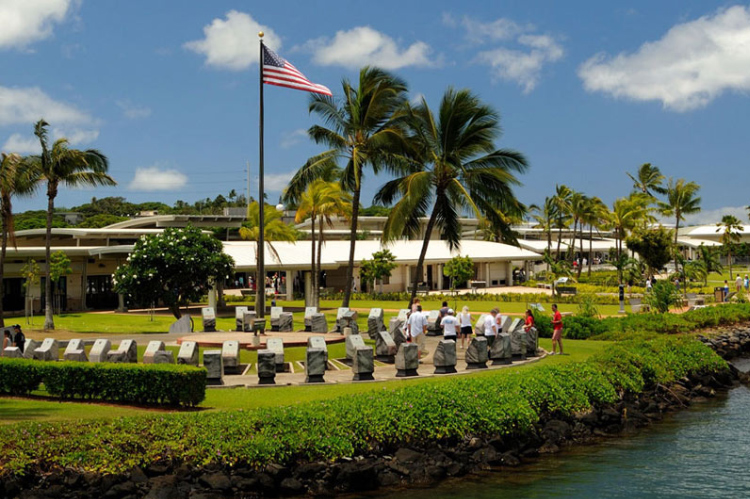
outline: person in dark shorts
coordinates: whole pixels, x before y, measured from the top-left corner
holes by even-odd
[[[471,337],[473,330],[471,320],[471,316],[468,306],[464,306],[461,313],[459,318],[460,322],[461,349],[464,349],[466,340]]]

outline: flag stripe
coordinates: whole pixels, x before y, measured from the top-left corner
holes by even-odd
[[[276,54],[263,45],[263,83],[295,89],[332,96],[330,89],[323,85],[313,83],[306,78],[303,74],[287,61]]]

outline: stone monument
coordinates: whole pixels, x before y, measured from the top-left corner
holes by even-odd
[[[293,321],[293,313],[289,312],[282,312],[279,316],[276,328],[277,331],[282,332],[291,332],[294,330]]]
[[[305,371],[306,375],[305,383],[325,383],[324,376],[327,365],[327,351],[321,348],[317,348],[308,346],[306,353]]]
[[[240,366],[239,359],[239,342],[234,340],[230,340],[228,341],[224,341],[222,345],[222,364],[226,375],[227,374],[238,374]]]
[[[143,357],[143,364],[155,364],[154,357],[157,352],[165,350],[165,345],[163,341],[150,341],[147,346],[144,352]]]
[[[312,328],[312,319],[313,315],[318,313],[318,307],[305,307],[304,320],[305,332],[315,332]]]
[[[357,348],[366,346],[362,337],[360,334],[351,334],[345,337],[346,357],[347,361],[353,361],[355,352]]]
[[[270,314],[270,323],[271,331],[279,331],[279,322],[281,315],[283,311],[283,307],[271,307]]]
[[[23,358],[23,353],[21,352],[19,347],[11,346],[13,347],[6,347],[3,351],[4,357],[7,358]]]
[[[165,349],[166,350],[160,350],[155,353],[153,357],[153,364],[174,364],[175,362],[173,352]]]
[[[236,331],[241,332],[246,332],[245,325],[245,321],[244,319],[245,315],[249,310],[247,306],[235,306],[235,315]]]
[[[379,332],[385,330],[384,319],[384,313],[382,308],[372,308],[368,316],[368,334],[370,339],[377,340]]]
[[[133,340],[122,340],[116,351],[109,351],[107,355],[107,362],[124,363],[137,363],[137,343]]]
[[[211,307],[203,307],[201,310],[202,315],[203,329],[204,332],[216,332],[216,318],[214,309]]]
[[[442,330],[440,326],[440,310],[433,310],[428,313],[427,320],[427,336],[437,336],[442,335]]]
[[[493,361],[492,365],[512,364],[512,358],[511,339],[509,333],[500,333],[496,338],[490,350],[490,357]]]
[[[107,360],[107,356],[111,348],[111,344],[110,340],[104,339],[97,339],[94,343],[90,351],[90,362],[104,362]]]
[[[357,347],[354,352],[352,366],[352,370],[354,374],[353,379],[355,381],[360,381],[373,380],[374,365],[373,352],[371,347],[363,346],[365,347]]]
[[[316,313],[311,315],[310,322],[310,331],[314,333],[328,333],[328,325],[326,320],[326,316],[322,313]]]
[[[276,360],[276,354],[271,350],[267,349],[263,349],[257,351],[257,372],[259,379],[259,384],[263,385],[267,384],[271,385],[275,384],[275,376],[277,371]]]
[[[72,361],[87,362],[88,360],[84,347],[84,343],[82,339],[71,339],[68,343],[63,355],[63,359],[67,361]]]
[[[527,334],[526,342],[527,346],[527,357],[534,357],[538,356],[538,331],[536,327],[532,327],[526,334]]]
[[[488,356],[488,349],[486,337],[480,336],[476,336],[472,338],[469,346],[466,351],[465,358],[467,365],[466,369],[480,369],[487,368]]]
[[[31,339],[27,339],[24,348],[23,357],[27,359],[33,359],[34,357],[35,350],[41,346],[41,342]]]
[[[59,345],[56,339],[52,338],[46,338],[39,347],[35,349],[33,354],[33,358],[37,360],[50,361],[57,361],[59,358]]]
[[[285,372],[285,362],[284,347],[283,340],[277,337],[275,338],[268,338],[266,345],[266,349],[274,353],[275,357],[275,364],[277,372]]]
[[[395,363],[397,371],[396,377],[402,377],[419,376],[417,371],[419,363],[418,348],[415,343],[402,343],[400,346],[395,359]]]
[[[456,344],[454,340],[448,340],[442,339],[437,346],[433,358],[433,363],[435,367],[434,374],[446,374],[455,373],[457,360],[456,351]]]
[[[376,340],[376,351],[377,359],[382,362],[391,363],[395,362],[395,356],[398,350],[398,348],[390,334],[387,331],[383,330],[378,333]]]
[[[177,363],[180,364],[198,366],[199,362],[199,351],[198,344],[193,341],[186,341],[181,344],[177,359]]]
[[[223,375],[222,352],[221,350],[204,350],[203,355],[203,364],[207,371],[207,384],[212,385],[219,385],[223,384]]]
[[[192,332],[192,321],[190,315],[183,315],[181,318],[171,324],[169,330],[169,334],[186,334]]]

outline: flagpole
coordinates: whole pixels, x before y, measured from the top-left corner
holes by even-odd
[[[260,94],[259,119],[260,124],[259,129],[259,198],[258,202],[259,206],[258,255],[257,281],[256,285],[259,293],[256,300],[256,313],[258,318],[264,318],[265,314],[265,295],[266,291],[265,282],[265,262],[264,255],[265,251],[264,230],[264,92],[263,71],[264,47],[263,38],[264,34],[262,31],[258,33],[260,40],[260,54],[259,67],[260,73],[259,90]]]

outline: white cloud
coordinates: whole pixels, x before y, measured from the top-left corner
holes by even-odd
[[[281,139],[280,144],[281,148],[286,149],[290,148],[304,141],[308,138],[307,130],[303,129],[297,129],[292,131],[283,133]]]
[[[205,38],[185,43],[183,46],[192,51],[205,56],[207,66],[237,71],[246,69],[259,62],[259,45],[258,31],[264,31],[264,43],[274,50],[281,48],[281,39],[272,29],[257,22],[248,14],[234,10],[227,12],[226,19],[215,19],[208,25],[203,28]]]
[[[54,100],[37,87],[27,88],[10,88],[0,86],[0,126],[21,124],[30,126],[41,118],[52,124],[91,124],[96,122],[91,116],[71,105]]]
[[[123,112],[124,116],[130,119],[139,119],[146,118],[150,116],[152,111],[149,107],[136,105],[128,101],[117,101],[116,104]]]
[[[443,23],[450,27],[462,26],[466,31],[465,36],[468,41],[475,44],[479,44],[487,42],[510,40],[522,33],[526,32],[535,31],[535,26],[528,24],[523,26],[507,18],[500,18],[494,21],[485,23],[466,16],[462,17],[460,21],[447,14],[443,16]]]
[[[54,128],[52,131],[52,135],[53,141],[63,137],[67,138],[70,145],[78,145],[91,143],[97,139],[99,135],[99,130],[95,129],[82,129],[76,128],[68,129]]]
[[[743,223],[747,223],[748,217],[748,209],[744,206],[729,206],[710,210],[705,210],[698,213],[686,216],[686,221],[680,224],[691,225],[715,224],[721,221],[722,217],[725,215],[733,215],[739,219]],[[674,224],[674,219],[672,219],[670,223]],[[664,221],[669,222],[669,217]]]
[[[29,154],[37,154],[41,151],[41,147],[39,141],[36,137],[26,137],[17,133],[13,133],[6,141],[2,147],[3,151],[8,153]]]
[[[129,185],[129,190],[146,191],[163,191],[180,189],[186,185],[189,177],[175,169],[164,169],[157,165],[149,167],[143,167],[137,168],[133,179]]]
[[[421,104],[422,100],[425,99],[425,95],[422,93],[415,93],[414,95],[410,97],[409,101],[412,106],[415,106]]]
[[[598,54],[583,63],[578,72],[587,91],[607,93],[615,97],[643,101],[660,100],[664,108],[680,112],[696,109],[707,105],[718,96],[729,90],[750,91],[750,72],[746,71],[750,64],[750,7],[734,6],[686,23],[675,25],[659,40],[645,43],[633,54],[622,53],[614,57]]]
[[[264,174],[264,187],[265,191],[272,192],[281,192],[287,187],[295,172],[290,172],[274,174]]]
[[[0,5],[0,18],[2,22],[2,29],[0,29],[0,49],[15,48],[25,49],[31,43],[45,39],[52,35],[54,25],[63,22],[66,17],[78,4],[78,0],[1,0]]]
[[[313,61],[319,65],[328,66],[341,66],[355,69],[367,65],[373,65],[388,70],[394,70],[409,66],[423,67],[432,66],[437,63],[430,60],[429,55],[432,50],[428,44],[418,41],[401,50],[396,41],[387,35],[367,26],[359,26],[346,31],[338,31],[332,40],[325,37],[308,41],[303,47],[313,52]]]

